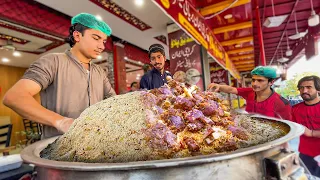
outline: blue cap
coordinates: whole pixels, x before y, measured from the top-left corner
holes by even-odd
[[[73,25],[77,23],[78,23],[89,28],[101,31],[102,32],[108,36],[110,36],[112,32],[111,28],[103,21],[102,21],[98,19],[93,15],[88,13],[80,13],[72,18],[71,23]]]
[[[256,75],[263,76],[263,77],[275,79],[277,77],[276,70],[277,69],[267,66],[259,66],[257,67],[251,71],[251,75]]]

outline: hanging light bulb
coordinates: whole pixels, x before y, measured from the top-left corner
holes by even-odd
[[[268,16],[263,24],[263,26],[267,27],[268,28],[279,27],[285,20],[288,16],[289,15],[281,15],[275,16],[275,13],[273,0],[271,0],[273,15],[274,16],[269,17]]]
[[[288,33],[286,30],[286,34],[287,46],[286,56],[288,57],[292,55],[293,51],[290,49],[288,37]]]
[[[278,62],[283,63],[287,62],[289,59],[290,58],[283,57],[282,47],[281,50],[281,58],[277,60]]]
[[[315,26],[317,26],[320,22],[319,17],[318,13],[317,15],[313,7],[313,0],[310,0],[311,8],[311,15],[308,19],[308,25],[312,27]]]
[[[295,21],[296,33],[296,34],[289,36],[289,39],[295,40],[299,39],[303,37],[308,33],[306,32],[301,32],[301,34],[298,30],[298,28],[296,16],[296,12],[294,12]]]

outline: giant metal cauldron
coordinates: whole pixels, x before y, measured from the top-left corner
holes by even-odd
[[[24,149],[21,154],[23,161],[36,165],[37,179],[51,180],[52,179],[67,180],[71,179],[80,180],[99,180],[103,179],[118,180],[170,180],[215,180],[247,180],[268,179],[272,177],[278,179],[282,179],[289,176],[299,176],[303,175],[303,171],[299,164],[298,156],[294,153],[281,151],[283,145],[290,140],[303,134],[304,130],[303,126],[297,124],[289,121],[254,115],[255,116],[263,119],[281,123],[288,133],[284,136],[280,138],[270,142],[247,148],[239,149],[232,152],[208,155],[197,156],[185,158],[150,161],[144,161],[124,163],[90,163],[68,162],[54,161],[40,158],[39,153],[50,143],[54,141],[57,137],[52,138],[40,141],[29,146]]]

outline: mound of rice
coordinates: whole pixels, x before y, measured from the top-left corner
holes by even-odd
[[[242,147],[246,147],[270,141],[271,141],[286,134],[280,129],[275,128],[270,124],[243,116],[235,118],[230,115],[228,107],[225,102],[220,100],[211,92],[198,92],[196,87],[187,88],[171,80],[170,83],[160,88],[149,91],[138,91],[116,96],[102,101],[86,109],[75,121],[67,133],[63,135],[43,150],[39,155],[43,158],[60,161],[83,162],[93,163],[112,162],[124,162],[141,161],[185,157],[204,154],[232,151]]]

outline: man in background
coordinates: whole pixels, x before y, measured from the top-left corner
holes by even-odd
[[[138,82],[132,82],[130,86],[130,92],[137,91],[139,88]]]
[[[320,177],[320,168],[318,164],[313,157],[320,156],[320,100],[319,96],[320,90],[320,78],[316,76],[306,76],[299,80],[297,87],[300,92],[301,97],[304,101],[300,103],[293,106],[292,111],[292,121],[300,124],[304,126],[305,130],[304,134],[300,136],[300,140],[299,149],[300,154],[299,155],[301,159],[307,167],[312,175]]]
[[[166,77],[171,75],[170,73],[164,70],[165,62],[166,58],[164,48],[162,45],[158,44],[154,44],[149,47],[149,53],[148,51],[150,62],[153,66],[153,69],[143,75],[140,81],[140,88],[149,90],[151,89],[158,88],[162,86],[166,83],[167,83]]]
[[[251,71],[252,79],[252,88],[237,88],[226,85],[221,85],[213,83],[208,85],[208,89],[212,89],[217,92],[221,91],[222,92],[234,94],[242,96],[246,101],[246,111],[250,113],[255,113],[271,117],[281,118],[282,119],[291,120],[291,107],[288,101],[284,98],[275,92],[271,87],[273,85],[274,81],[277,76],[275,68],[264,66],[260,66],[255,68],[255,69]]]

